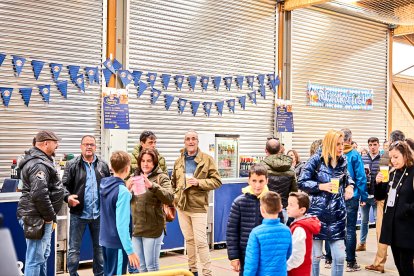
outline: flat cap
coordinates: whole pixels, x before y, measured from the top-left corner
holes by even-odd
[[[36,142],[41,142],[50,140],[55,141],[60,141],[60,139],[54,132],[46,130],[41,130],[43,131],[40,131],[36,134],[35,139]]]

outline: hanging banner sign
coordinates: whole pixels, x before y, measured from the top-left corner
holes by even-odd
[[[115,90],[117,89],[104,89],[103,94],[103,101],[104,123],[104,129],[130,129],[129,116],[128,95],[126,90],[122,89]]]
[[[89,84],[93,84],[95,82],[99,84],[99,79],[98,68],[96,67],[86,67],[85,70],[87,76],[89,81]]]
[[[313,106],[339,109],[354,110],[373,110],[373,90],[367,89],[356,89],[315,84],[309,82],[307,89],[307,96],[309,105]]]
[[[246,100],[246,96],[239,96],[241,97],[237,97],[241,106],[243,110],[245,110]]]
[[[155,104],[156,103],[158,99],[161,94],[161,91],[157,89],[153,88],[151,90],[151,104]]]
[[[254,81],[254,77],[252,76],[247,76],[246,79],[247,83],[249,88],[253,90]]]
[[[181,75],[177,75],[174,77],[176,85],[178,91],[181,91],[184,78],[185,77]]]
[[[186,99],[180,98],[179,98],[177,102],[178,104],[179,114],[182,114],[184,111],[187,101]]]
[[[212,78],[213,85],[216,91],[218,92],[219,90],[220,85],[221,81],[221,76],[217,76]]]
[[[202,76],[200,79],[201,86],[203,91],[206,91],[208,87],[209,79],[209,77],[207,76]]]
[[[134,77],[133,76],[128,70],[118,70],[118,74],[124,87],[127,87],[132,81]]]
[[[111,77],[113,74],[111,70],[109,69],[102,69],[106,84],[106,86],[109,86],[109,84]]]
[[[233,114],[235,111],[235,99],[231,99],[226,101],[229,109]]]
[[[240,90],[241,90],[243,86],[244,76],[238,76],[235,78],[236,84]]]
[[[138,98],[142,96],[143,92],[144,93],[148,86],[145,82],[140,81],[138,87],[138,92],[137,94]]]
[[[20,76],[20,72],[21,73],[26,60],[25,58],[13,55],[13,63],[14,67],[17,77]]]
[[[43,86],[38,86],[39,92],[42,97],[44,102],[49,103],[50,97],[50,85],[41,85]]]
[[[191,75],[193,76],[188,76],[188,82],[190,91],[194,92],[195,86],[197,80],[197,76]]]
[[[276,111],[276,126],[277,132],[294,132],[293,115],[292,109],[292,105],[291,101],[285,100],[276,99],[275,103]]]
[[[191,105],[192,115],[195,116],[196,116],[200,103],[199,101],[191,101],[190,103]]]
[[[79,69],[80,71],[80,66],[69,65],[68,68],[69,73],[71,81],[75,84],[76,84],[76,78],[78,77]]]
[[[161,76],[163,89],[166,90],[168,89],[169,84],[171,76],[172,75],[166,74],[162,74]]]
[[[143,72],[141,71],[133,71],[132,73],[134,80],[134,84],[137,88],[139,85],[140,79],[142,75]]]
[[[226,88],[229,92],[230,91],[232,82],[232,77],[224,77],[223,79],[225,83]]]
[[[154,85],[157,77],[157,73],[152,72],[148,72],[147,75],[148,79],[147,80],[151,87],[152,89]]]
[[[4,106],[8,107],[12,94],[13,88],[10,88],[0,87],[0,91]]]
[[[5,59],[6,55],[7,54],[0,53],[0,67]]]

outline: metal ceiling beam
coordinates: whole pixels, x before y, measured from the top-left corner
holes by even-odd
[[[284,7],[286,11],[290,11],[295,9],[302,8],[314,5],[321,4],[331,1],[329,0],[285,0],[284,5]]]
[[[414,33],[414,25],[399,25],[398,27],[394,29],[394,36],[400,36]]]

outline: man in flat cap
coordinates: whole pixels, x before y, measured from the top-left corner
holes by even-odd
[[[24,159],[20,162],[21,174],[23,184],[22,195],[18,203],[17,216],[20,224],[23,228],[27,246],[24,275],[47,275],[47,260],[50,254],[51,238],[53,228],[53,224],[62,205],[63,199],[63,188],[57,170],[54,165],[53,157],[58,146],[59,138],[51,131],[44,130],[37,133],[35,137],[35,146],[25,152]]]

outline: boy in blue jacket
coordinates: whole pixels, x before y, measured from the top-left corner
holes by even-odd
[[[282,208],[281,199],[280,195],[269,190],[260,200],[260,210],[264,219],[261,225],[254,228],[250,234],[246,250],[244,273],[244,276],[268,275],[277,276],[287,276],[287,262],[292,252],[292,239],[290,229],[282,223],[281,223],[278,215]]]
[[[128,153],[121,151],[116,151],[111,155],[110,162],[114,175],[110,177],[102,178],[100,186],[100,218],[100,229],[99,242],[103,249],[104,265],[104,272],[105,276],[119,275],[126,274],[127,265],[129,260],[131,266],[135,267],[139,267],[139,263],[138,256],[134,253],[129,231],[130,217],[130,207],[131,195],[125,185],[124,179],[129,176],[130,168],[130,158]]]

